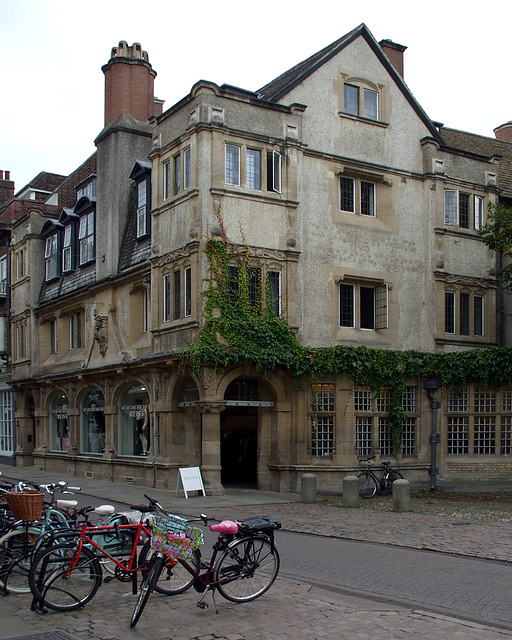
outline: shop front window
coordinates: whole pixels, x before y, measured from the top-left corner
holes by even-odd
[[[125,390],[120,396],[119,411],[119,424],[120,428],[119,447],[120,455],[141,456],[147,456],[151,445],[150,438],[150,427],[148,405],[149,407],[149,395],[145,386],[137,385],[132,385]]]
[[[83,398],[81,406],[81,451],[84,453],[103,454],[105,445],[105,437],[104,398],[102,392],[98,389],[92,389]]]
[[[68,409],[69,403],[66,394],[60,394],[52,400],[50,408],[50,450],[68,452],[70,442]]]

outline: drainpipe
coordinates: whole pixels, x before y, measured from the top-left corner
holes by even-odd
[[[441,381],[434,379],[423,381],[423,387],[427,392],[430,401],[431,417],[431,433],[430,437],[431,453],[431,463],[429,471],[430,479],[430,484],[429,489],[432,491],[437,491],[437,476],[439,472],[437,465],[437,446],[440,442],[440,435],[437,429],[437,410],[441,408],[441,402],[435,398],[435,391],[441,388]]]
[[[153,428],[153,474],[154,478],[153,483],[153,488],[156,488],[157,481],[156,460],[159,453],[159,425],[158,418],[156,410],[157,392],[157,388],[155,382],[155,378],[153,374],[152,379],[152,400],[153,408],[152,406]]]

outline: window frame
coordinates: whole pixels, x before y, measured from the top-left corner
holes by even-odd
[[[9,272],[8,265],[9,267],[8,259],[8,255],[6,254],[0,257],[0,295],[7,296],[8,288],[8,282]]]
[[[339,195],[338,202],[339,211],[345,213],[373,218],[377,218],[377,185],[375,181],[370,180],[363,176],[354,176],[340,175],[338,182]],[[367,192],[363,191],[368,187],[372,187]]]
[[[163,182],[162,193],[164,202],[165,201],[171,198],[171,166],[170,159],[163,162],[162,171],[163,169]]]
[[[143,238],[149,235],[150,205],[150,180],[147,174],[141,179],[135,181],[136,194],[136,238],[139,239]]]
[[[445,189],[443,199],[443,224],[448,227],[455,227],[465,231],[477,231],[484,225],[484,213],[485,197],[472,193],[471,190]]]
[[[485,313],[486,295],[478,290],[468,290],[467,288],[455,289],[450,289],[444,290],[444,334],[465,339],[480,338],[485,338]]]
[[[45,261],[45,281],[48,282],[60,277],[60,269],[59,250],[60,246],[59,237],[59,232],[55,231],[45,238],[45,251],[44,255]]]
[[[378,88],[375,88],[368,83],[363,81],[352,79],[344,78],[343,89],[343,115],[346,115],[359,118],[373,122],[380,122],[380,92]]]
[[[389,306],[389,285],[385,283],[375,283],[354,279],[349,281],[341,280],[338,284],[338,329],[352,329],[366,331],[376,331],[388,328],[389,324],[388,310]],[[370,291],[373,292],[371,298],[362,296],[368,296]]]
[[[95,220],[96,218],[94,209],[80,216],[79,221],[79,230],[78,234],[79,246],[79,262],[81,266],[88,264],[95,260]]]
[[[240,145],[236,145],[229,143],[225,143],[225,184],[232,186],[241,186],[241,165],[240,161],[241,157],[241,149]]]
[[[336,452],[335,444],[336,412],[336,388],[334,383],[330,382],[316,382],[311,384],[310,390],[311,396],[311,418],[310,451],[311,457],[319,459],[331,459]]]
[[[244,143],[232,142],[225,142],[224,163],[224,183],[231,187],[239,187],[251,191],[258,191],[281,194],[283,189],[283,174],[282,170],[283,156],[281,150],[271,149],[267,147],[259,147]]]
[[[163,286],[162,305],[162,316],[163,322],[169,322],[171,318],[170,317],[170,280],[170,275],[171,274],[167,273],[163,275],[162,286]]]

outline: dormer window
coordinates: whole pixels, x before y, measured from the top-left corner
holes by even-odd
[[[136,184],[137,194],[137,237],[145,236],[147,233],[147,182],[148,181],[144,180]]]
[[[130,177],[134,182],[136,203],[135,220],[135,236],[137,240],[149,236],[150,232],[151,193],[151,170],[152,164],[147,161],[137,160],[131,172]]]
[[[72,261],[72,228],[71,224],[64,227],[63,243],[62,266],[63,272],[69,271],[73,268]]]
[[[58,233],[55,233],[46,238],[45,247],[45,277],[46,281],[59,277],[58,240]]]
[[[96,198],[96,176],[92,175],[78,185],[76,187],[76,197],[77,203],[80,198],[85,196],[90,199]]]
[[[83,265],[94,260],[95,254],[95,226],[94,219],[95,221],[94,211],[84,215],[80,218],[79,229],[79,247],[80,265]]]

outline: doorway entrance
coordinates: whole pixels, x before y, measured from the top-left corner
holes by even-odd
[[[221,445],[221,481],[223,485],[244,485],[256,487],[257,481],[257,437],[258,407],[250,406],[228,406],[220,415]]]

